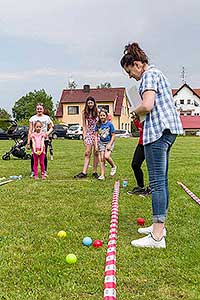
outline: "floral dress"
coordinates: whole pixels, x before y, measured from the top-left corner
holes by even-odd
[[[86,120],[86,132],[85,139],[84,141],[85,145],[94,145],[95,139],[95,129],[96,123],[98,119],[99,118],[95,118],[90,115],[89,116]]]

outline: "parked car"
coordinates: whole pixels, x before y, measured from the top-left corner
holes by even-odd
[[[132,137],[132,134],[127,130],[115,130],[115,133],[116,137],[121,137],[125,138]]]
[[[200,136],[200,131],[198,131],[200,130],[196,131],[196,136]]]
[[[60,138],[58,137],[66,138],[66,134],[68,130],[68,126],[63,124],[54,124],[54,127],[52,133],[52,138],[55,139]]]
[[[24,132],[28,134],[29,126],[17,126],[15,130],[13,132],[14,135],[18,137],[20,137],[20,135],[23,131]]]
[[[73,139],[77,139],[82,140],[83,138],[83,129],[81,125],[77,124],[78,125],[73,125],[69,126],[68,131],[66,135],[66,138]]]
[[[8,134],[4,129],[0,128],[0,140],[8,140],[10,138]]]
[[[28,130],[29,126],[16,126],[16,128],[13,126],[12,126],[7,130],[2,129],[4,128],[0,128],[0,140],[3,140],[16,139],[20,138],[22,132],[28,133]]]

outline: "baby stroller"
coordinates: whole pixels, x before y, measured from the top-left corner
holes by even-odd
[[[26,143],[27,145],[28,136],[28,132],[22,131],[20,133],[16,134],[17,123],[15,121],[5,120],[5,121],[9,126],[7,130],[7,131],[9,138],[15,141],[15,143],[8,152],[5,153],[2,157],[3,160],[10,160],[11,153],[14,157],[20,158],[25,160],[30,159],[31,159],[31,155],[26,153],[25,148]]]

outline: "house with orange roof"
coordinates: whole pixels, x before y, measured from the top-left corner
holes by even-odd
[[[86,99],[90,96],[95,98],[98,108],[103,108],[107,109],[108,113],[112,118],[112,122],[116,129],[120,129],[131,130],[130,104],[126,94],[125,88],[121,87],[117,88],[92,88],[88,85],[84,85],[82,89],[64,89],[62,92],[60,101],[55,116],[58,121],[65,123],[69,125],[74,124],[82,124],[82,112],[84,108]]]

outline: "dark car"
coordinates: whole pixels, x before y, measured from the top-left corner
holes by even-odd
[[[9,135],[8,134],[4,129],[0,128],[0,140],[8,140],[9,139]]]
[[[21,133],[24,132],[28,134],[29,126],[17,126],[15,130],[13,131],[13,135],[17,137],[20,137]]]
[[[22,133],[23,132],[28,133],[28,128],[30,127],[26,126],[16,126],[14,125],[12,126],[6,130],[2,128],[0,128],[0,140],[19,139]]]
[[[52,138],[55,139],[60,138],[58,137],[65,138],[66,138],[66,135],[68,130],[68,126],[63,124],[54,124],[54,126],[52,134]]]

